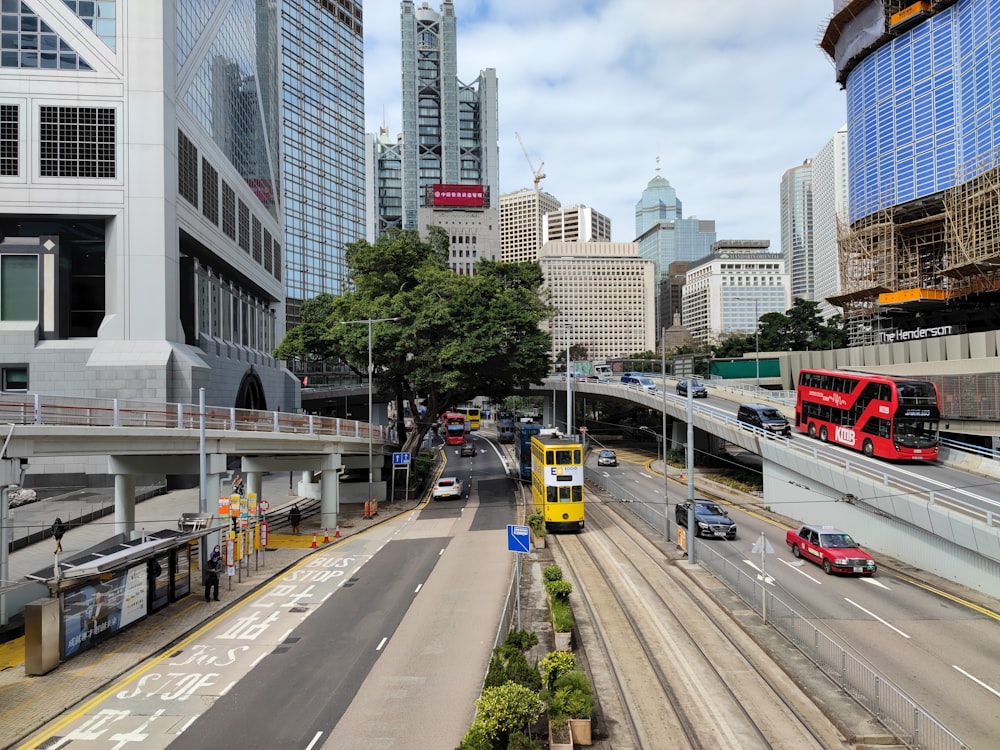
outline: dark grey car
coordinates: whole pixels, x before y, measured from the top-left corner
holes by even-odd
[[[693,532],[695,537],[717,537],[732,540],[736,539],[737,533],[737,525],[720,505],[712,501],[701,499],[693,500],[695,527]],[[688,511],[692,504],[691,502],[685,502],[677,505],[676,512],[676,521],[679,526],[687,528],[688,520]]]
[[[681,380],[677,382],[676,393],[683,396],[687,395],[689,382],[691,387],[691,394],[693,398],[707,398],[708,394],[707,388],[700,382],[696,380]]]

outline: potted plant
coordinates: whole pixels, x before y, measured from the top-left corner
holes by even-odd
[[[549,750],[573,750],[573,745],[572,734],[568,719],[564,717],[550,717],[549,722]]]
[[[545,525],[543,516],[538,512],[527,515],[526,522],[530,529],[534,548],[539,549],[545,548],[545,539],[547,532]]]
[[[567,650],[571,648],[572,631],[575,623],[571,607],[569,603],[569,596],[572,591],[572,584],[562,579],[562,573],[559,566],[554,565],[545,567],[543,573],[546,589],[548,594],[550,613],[557,650]]]
[[[573,742],[582,745],[592,745],[591,728],[591,715],[595,706],[589,680],[583,672],[575,669],[562,673],[556,677],[549,701],[550,710],[567,717]]]

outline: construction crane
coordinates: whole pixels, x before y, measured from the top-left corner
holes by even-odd
[[[524,143],[518,132],[514,133],[520,145],[534,177],[534,187],[535,191],[539,191],[539,183],[546,176],[543,170],[544,166],[544,162],[540,163],[537,169],[533,165]]]

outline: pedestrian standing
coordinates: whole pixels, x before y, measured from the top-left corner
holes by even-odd
[[[296,503],[293,505],[289,512],[289,523],[291,526],[293,535],[300,535],[299,527],[301,520],[301,512]]]
[[[207,565],[205,581],[205,597],[206,603],[212,599],[219,602],[219,576],[221,572],[221,556],[219,551],[215,549],[212,553]]]
[[[236,473],[233,479],[232,484],[233,494],[237,494],[241,497],[243,497],[245,491],[243,478],[240,473]]]

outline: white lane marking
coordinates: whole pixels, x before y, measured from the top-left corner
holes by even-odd
[[[758,572],[757,576],[758,580],[764,580],[765,583],[772,585],[774,585],[774,578],[766,573],[749,560],[744,559],[743,561],[744,563]]]
[[[252,662],[250,666],[250,670],[253,670],[261,660],[263,660],[267,656],[267,652],[261,654]]]
[[[644,472],[639,472],[642,477],[647,478],[653,478],[651,475],[647,474]]]
[[[868,584],[880,587],[886,590],[890,590],[888,586],[875,579],[871,576],[865,576],[861,579]]]
[[[800,558],[794,562],[789,562],[780,558],[779,561],[794,571],[809,579],[818,585],[822,585],[822,581],[814,577],[800,569],[804,564],[805,561]]]
[[[845,597],[845,601],[861,610],[887,627],[908,639],[912,638],[909,635],[897,628],[882,618],[876,615],[850,599]]]
[[[421,590],[422,586],[422,584],[418,584],[414,592],[415,594],[419,592]]]
[[[952,667],[971,680],[992,693],[1000,698],[1000,692],[986,684],[974,676],[956,665]]]
[[[388,639],[384,636],[376,648],[377,651],[381,651]]]
[[[445,550],[443,547],[439,552],[439,556],[443,555],[443,554]]]
[[[192,716],[189,720],[182,725],[178,733],[178,734],[182,734],[186,730],[199,718],[199,714],[195,716]]]
[[[232,688],[237,684],[237,681],[232,681],[219,693],[220,697],[227,695]]]
[[[322,735],[322,732],[317,732],[311,742],[306,746],[306,750],[311,750],[317,743]]]
[[[294,630],[294,628],[287,630],[279,639],[279,643],[285,641],[291,634]]]

